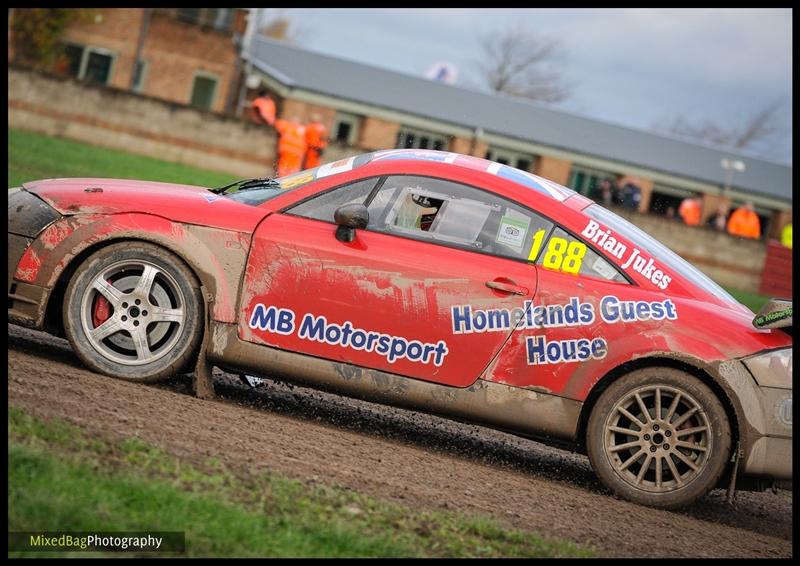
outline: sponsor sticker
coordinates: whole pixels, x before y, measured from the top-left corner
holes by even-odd
[[[496,239],[497,243],[505,244],[520,249],[523,245],[530,221],[526,217],[525,221],[507,216],[502,216]]]
[[[314,173],[310,171],[306,172],[303,172],[286,178],[281,181],[280,185],[282,189],[289,189],[299,185],[304,184],[310,182],[314,179]]]
[[[349,171],[353,168],[353,163],[356,157],[350,157],[342,160],[322,165],[318,168],[316,177],[319,179],[324,177]]]
[[[469,305],[456,305],[451,308],[452,331],[454,335],[516,330],[562,328],[575,328],[594,324],[597,319],[596,309],[592,303],[583,301],[578,297],[570,297],[567,304],[535,305],[529,299],[520,307],[510,309],[506,308],[476,309]],[[526,355],[528,365],[535,365],[576,362],[605,358],[609,349],[604,337],[549,340],[546,335],[526,336]],[[599,315],[603,322],[610,324],[647,321],[676,320],[678,316],[676,307],[670,298],[660,301],[627,301],[608,294],[599,301]]]
[[[296,335],[299,339],[323,343],[344,348],[369,352],[385,357],[388,363],[392,364],[399,360],[404,359],[426,365],[430,364],[440,367],[449,351],[444,340],[433,343],[425,343],[421,341],[355,327],[349,320],[341,324],[328,321],[325,316],[318,316],[307,312],[298,325],[294,310],[264,305],[260,303],[253,308],[248,324],[250,328],[282,335]]]
[[[603,229],[595,220],[589,220],[581,235],[597,245],[617,259],[622,269],[632,268],[659,288],[663,290],[667,289],[673,278],[662,270],[652,257],[649,257],[635,246],[629,251],[627,246],[618,240],[611,230]]]

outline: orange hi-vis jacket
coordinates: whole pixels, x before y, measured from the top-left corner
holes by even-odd
[[[701,210],[698,204],[692,199],[685,199],[679,207],[679,214],[686,225],[695,226],[700,224],[701,216]]]
[[[280,135],[279,139],[278,150],[279,154],[288,153],[303,156],[307,149],[306,134],[306,130],[305,126],[285,120],[280,119],[275,121],[275,127]]]
[[[275,121],[275,128],[279,133],[278,152],[279,156],[278,163],[278,176],[282,177],[300,171],[302,167],[307,147],[305,126],[285,120],[280,119]]]
[[[749,211],[743,207],[734,211],[728,221],[727,228],[729,234],[749,238],[760,238],[760,221],[757,215],[754,211]]]
[[[306,138],[308,146],[308,152],[306,158],[305,168],[313,168],[321,165],[321,153],[327,145],[327,130],[323,123],[317,122],[312,122],[306,126]]]
[[[323,150],[327,145],[327,128],[320,122],[312,122],[306,126],[306,138],[309,149]]]
[[[253,106],[261,117],[267,124],[272,125],[274,124],[276,116],[276,108],[275,103],[270,97],[258,97],[253,102]]]

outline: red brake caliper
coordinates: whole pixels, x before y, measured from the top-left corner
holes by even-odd
[[[98,297],[96,298],[92,316],[92,320],[95,328],[99,327],[104,322],[110,317],[111,306],[107,299],[102,294],[98,294]],[[107,283],[111,284],[110,279]]]

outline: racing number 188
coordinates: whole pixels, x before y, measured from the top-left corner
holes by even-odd
[[[572,274],[578,274],[582,263],[582,260],[586,253],[586,245],[578,241],[569,242],[566,239],[557,237],[550,237],[547,248],[542,261],[542,266],[546,268],[557,270]],[[532,247],[528,259],[530,262],[535,260],[542,245],[542,242],[546,231],[542,229],[534,233]]]

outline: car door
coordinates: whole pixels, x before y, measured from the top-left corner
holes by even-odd
[[[490,192],[440,179],[399,175],[362,180],[324,193],[265,219],[255,231],[247,268],[240,320],[240,338],[255,343],[462,388],[476,381],[524,315],[536,291],[537,268],[527,261],[534,233],[551,228],[549,221]],[[336,240],[333,213],[340,206],[359,202],[368,205],[370,220],[367,229],[358,229],[352,243]]]

